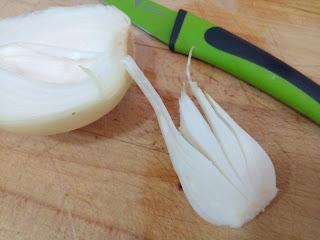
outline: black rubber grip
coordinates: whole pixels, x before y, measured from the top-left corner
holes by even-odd
[[[208,30],[205,34],[205,40],[212,46],[220,50],[231,54],[247,60],[260,66],[280,76],[291,83],[295,86],[303,91],[319,103],[320,103],[320,86],[309,78],[287,64],[283,62],[279,59],[273,56],[261,49],[244,40],[233,34],[219,27],[213,27]]]

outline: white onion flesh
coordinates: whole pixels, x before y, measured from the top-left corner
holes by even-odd
[[[251,220],[268,205],[277,193],[275,172],[272,162],[261,146],[240,127],[212,98],[207,95],[191,80],[189,70],[187,74],[192,91],[206,116],[208,124],[183,88],[180,100],[180,131],[177,130],[167,110],[160,97],[131,57],[127,56],[124,61],[128,71],[147,98],[155,111],[173,165],[188,200],[195,211],[204,219],[212,224],[239,227]],[[190,53],[187,70],[190,66],[191,53]]]
[[[37,12],[22,16],[0,20],[0,128],[10,131],[28,134],[40,134],[44,135],[60,133],[78,128],[91,123],[110,111],[119,103],[129,87],[131,82],[121,62],[122,58],[127,55],[127,44],[129,36],[130,21],[128,17],[114,7],[99,5],[85,5],[76,7],[59,7]]]

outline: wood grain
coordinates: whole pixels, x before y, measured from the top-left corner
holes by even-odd
[[[193,60],[193,78],[222,105],[269,153],[275,165],[278,179],[279,194],[272,204],[254,220],[240,229],[232,229],[216,227],[206,223],[197,216],[187,203],[171,164],[152,109],[136,85],[132,86],[125,98],[111,113],[91,125],[73,132],[49,137],[34,137],[17,135],[0,131],[0,240],[54,240],[151,239],[293,239],[319,239],[320,232],[320,128],[312,122],[268,96],[239,80],[207,64]],[[177,1],[157,0],[161,3],[175,9],[183,8],[224,27],[279,57],[320,83],[320,0],[296,0],[181,0]],[[168,51],[166,47],[140,31],[135,30],[135,58],[161,95],[173,116],[178,120],[177,105],[181,82],[184,78],[185,57]],[[49,7],[99,2],[91,0],[0,0],[0,17],[7,17]]]

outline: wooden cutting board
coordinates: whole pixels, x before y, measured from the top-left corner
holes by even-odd
[[[179,183],[171,164],[153,111],[137,86],[133,85],[123,100],[111,113],[89,126],[70,133],[46,137],[21,136],[0,131],[0,240],[50,240],[155,239],[270,239],[319,239],[320,233],[320,128],[309,120],[268,96],[243,82],[207,64],[193,60],[193,78],[222,105],[270,154],[276,169],[279,194],[265,212],[240,229],[221,228],[206,223],[193,211],[179,187]],[[320,83],[320,1],[316,0],[241,0],[187,0],[171,1],[157,1],[175,9],[183,8],[224,27],[272,53]],[[135,30],[135,58],[160,94],[174,117],[178,119],[178,96],[184,76],[186,57],[169,52],[166,47],[139,30]],[[49,7],[99,2],[91,0],[0,0],[0,17],[7,17]]]

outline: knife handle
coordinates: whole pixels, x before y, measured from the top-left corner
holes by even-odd
[[[213,65],[241,79],[272,96],[295,109],[308,117],[320,125],[320,86],[304,75],[272,55],[231,33],[183,10],[179,10],[170,40],[169,47],[173,51],[185,54],[187,55],[191,47],[195,47],[193,53],[194,57]]]

